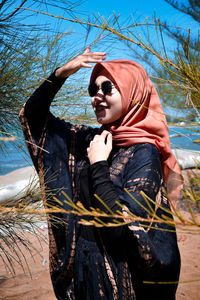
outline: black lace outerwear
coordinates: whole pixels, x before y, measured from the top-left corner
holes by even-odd
[[[113,148],[108,161],[102,161],[90,166],[87,157],[86,150],[98,129],[85,126],[72,125],[54,117],[48,110],[55,95],[65,81],[56,78],[54,72],[34,93],[23,107],[20,113],[20,118],[30,154],[40,178],[41,188],[44,202],[59,206],[58,202],[53,199],[58,199],[61,207],[69,211],[71,207],[65,202],[66,198],[63,191],[75,202],[80,201],[87,207],[91,206],[106,211],[106,208],[92,195],[97,194],[113,211],[120,210],[116,203],[117,200],[135,215],[144,218],[151,218],[151,222],[140,222],[136,221],[122,227],[97,229],[79,225],[79,218],[73,214],[57,213],[56,217],[60,218],[65,222],[55,225],[51,215],[48,219],[49,235],[50,265],[51,279],[57,299],[109,299],[133,299],[140,300],[155,299],[174,300],[175,296],[180,268],[180,257],[177,242],[175,228],[165,223],[154,222],[154,218],[149,215],[149,211],[154,212],[158,218],[172,218],[168,201],[163,189],[164,185],[160,163],[160,157],[156,148],[150,144],[139,144],[126,148]],[[154,201],[148,201],[139,193],[142,191]]]

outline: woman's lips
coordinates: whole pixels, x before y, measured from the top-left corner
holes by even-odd
[[[99,112],[103,111],[107,108],[109,107],[105,106],[96,106],[95,108],[95,112]]]

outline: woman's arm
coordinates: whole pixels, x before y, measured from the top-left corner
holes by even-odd
[[[137,144],[135,148],[134,154],[127,164],[124,174],[124,190],[122,186],[121,193],[117,193],[116,189],[111,181],[107,161],[98,161],[90,166],[90,173],[93,190],[110,209],[115,212],[119,208],[116,204],[117,201],[124,205],[134,214],[145,219],[151,219],[152,221],[145,222],[134,221],[127,226],[123,226],[110,230],[105,229],[109,235],[111,239],[118,239],[119,243],[123,243],[124,248],[126,251],[130,269],[135,279],[135,288],[138,299],[147,299],[151,293],[158,300],[162,293],[162,299],[175,299],[175,295],[180,269],[180,257],[177,242],[175,228],[164,222],[158,223],[154,222],[151,213],[155,212],[158,217],[164,221],[165,217],[172,218],[168,201],[163,191],[164,185],[163,181],[159,154],[156,148],[150,144]],[[107,212],[107,209],[94,197],[93,202],[95,207]],[[149,201],[142,196],[140,192],[144,192],[153,202]],[[163,284],[155,284],[155,282],[163,282]],[[143,280],[150,283],[143,284]],[[95,153],[95,148],[93,144],[93,150]],[[174,282],[170,284],[166,282]]]
[[[89,178],[92,188],[93,194],[98,196],[112,211],[116,211],[116,204],[115,202],[119,199],[114,187],[113,183],[110,178],[109,168],[108,165],[107,160],[109,156],[112,149],[112,134],[105,130],[99,135],[95,135],[93,140],[90,143],[90,145],[87,150],[88,156],[90,163],[89,174]],[[108,213],[108,211],[104,205],[96,199],[93,204],[97,208],[99,208],[104,211]]]
[[[90,68],[93,66],[88,63],[95,63],[100,62],[105,59],[105,52],[91,52],[89,46],[83,54],[78,56],[74,59],[68,62],[61,67],[54,71],[54,73],[40,85],[40,86],[33,94],[26,103],[24,112],[29,124],[31,132],[36,140],[39,140],[43,128],[48,116],[50,106],[56,94],[62,86],[66,79],[66,78],[80,70],[82,68]]]
[[[158,152],[153,145],[147,144],[139,144],[135,146],[136,150],[133,158],[130,159],[125,169],[123,186],[121,186],[121,190],[117,190],[111,180],[109,168],[107,160],[112,145],[107,137],[107,143],[105,143],[106,130],[100,136],[96,136],[90,146],[88,152],[88,156],[91,163],[89,170],[90,181],[93,194],[98,196],[93,196],[93,206],[107,213],[111,210],[115,213],[117,210],[122,211],[122,208],[115,202],[118,202],[127,207],[131,212],[140,217],[144,218],[148,218],[149,216],[147,212],[150,204],[154,212],[155,205],[150,202],[149,206],[140,192],[144,192],[148,197],[154,201],[156,201],[156,197],[161,187],[161,182],[162,178],[161,171],[160,160]],[[118,239],[123,231],[121,226],[117,233]],[[106,209],[103,203],[107,205],[109,209]],[[99,198],[103,201],[102,202],[97,199]],[[136,221],[135,225],[139,223]]]
[[[28,100],[25,105],[24,112],[25,117],[26,117],[29,124],[30,128],[32,134],[37,141],[40,137],[49,112],[50,105],[54,98],[56,94],[62,86],[65,81],[65,79],[61,79],[56,77],[55,74],[55,70],[50,76],[50,77],[45,80],[35,91]]]

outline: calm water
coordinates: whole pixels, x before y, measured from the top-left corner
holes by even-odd
[[[186,127],[188,128],[180,127],[171,127],[170,125],[169,130],[169,131],[171,146],[173,148],[180,148],[187,149],[195,151],[200,151],[200,143],[196,143],[193,141],[200,141],[200,127]]]
[[[25,144],[20,141],[20,143],[14,142],[6,142],[7,150],[3,152],[2,147],[3,143],[4,142],[0,141],[0,175],[6,174],[19,168],[32,165],[32,162],[30,158],[27,150]],[[196,151],[200,151],[200,143],[194,143],[195,140],[200,140],[200,128],[194,127],[189,128],[179,127],[169,127],[169,130],[171,145],[172,148],[180,148],[192,150]]]

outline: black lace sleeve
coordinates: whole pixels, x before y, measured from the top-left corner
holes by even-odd
[[[126,179],[123,192],[121,196],[121,201],[135,216],[144,218],[144,222],[136,220],[129,224],[125,236],[125,242],[130,268],[136,279],[135,287],[137,299],[147,299],[147,295],[153,294],[155,299],[160,299],[161,294],[163,299],[175,299],[175,296],[180,269],[180,256],[177,244],[176,231],[175,227],[166,222],[167,218],[173,220],[168,200],[165,194],[165,186],[162,175],[159,153],[153,145],[149,144],[141,144],[136,147],[133,158],[128,162],[125,174]]]
[[[101,161],[96,163],[95,163],[90,166],[90,180],[92,188],[93,198],[93,204],[95,208],[99,208],[99,209],[108,213],[109,211],[106,207],[106,206],[111,210],[114,212],[120,207],[116,204],[116,201],[120,201],[114,186],[110,178],[109,168],[108,163],[107,161]],[[98,199],[98,198],[93,195],[97,195],[102,201],[101,203]],[[105,206],[103,203],[107,204]]]
[[[61,79],[56,77],[55,74],[55,70],[35,91],[28,100],[25,105],[25,109],[24,114],[29,124],[30,128],[32,134],[37,141],[40,137],[45,123],[46,122],[49,111],[50,106],[56,94],[59,90],[65,81],[65,79]]]
[[[126,215],[126,210],[128,210],[137,217],[143,218],[143,221],[136,220],[127,225],[117,229],[105,229],[111,238],[117,239],[120,244],[122,243],[127,256],[130,269],[135,280],[135,288],[137,299],[147,299],[149,294],[153,294],[155,299],[159,299],[160,295],[164,293],[163,299],[174,299],[178,281],[180,268],[180,257],[177,243],[175,227],[170,225],[165,222],[165,218],[172,218],[168,201],[163,190],[165,186],[163,180],[159,154],[156,148],[150,144],[138,144],[135,148],[134,154],[127,163],[124,173],[124,185],[121,189],[121,193],[117,193],[110,179],[108,168],[105,162],[100,162],[90,167],[94,192],[113,210],[117,211],[116,200],[125,206],[124,215]],[[97,200],[95,200],[95,206],[106,211],[102,204]],[[157,282],[163,282],[163,284],[157,284]],[[160,222],[156,222],[159,218]],[[145,280],[146,284],[143,284]]]

